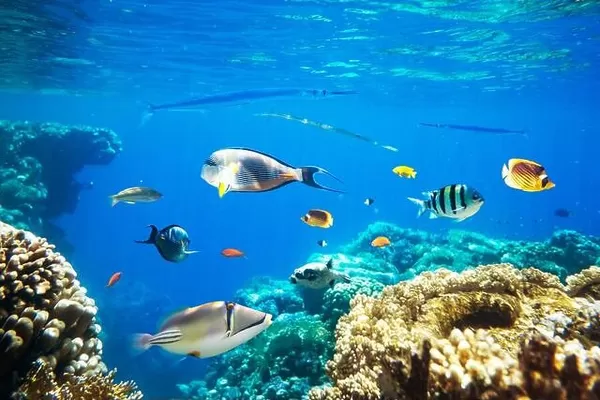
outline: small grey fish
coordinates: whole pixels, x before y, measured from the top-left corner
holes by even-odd
[[[216,301],[189,308],[174,314],[161,326],[159,332],[153,335],[147,334],[137,334],[135,343],[138,348],[145,350],[152,346],[159,346],[172,353],[188,355],[199,358],[212,357],[226,352],[252,339],[270,326],[272,322],[272,315],[236,303],[221,301]]]
[[[270,155],[247,148],[235,147],[218,150],[211,154],[202,167],[201,175],[202,179],[212,186],[218,188],[220,198],[229,191],[236,192],[264,192],[273,190],[294,182],[300,182],[313,187],[334,192],[343,193],[339,190],[327,187],[316,182],[314,176],[319,172],[330,176],[340,182],[342,181],[324,169],[317,166],[295,167]]]
[[[289,279],[292,284],[296,284],[300,286],[312,289],[323,289],[328,286],[333,287],[336,280],[340,280],[344,282],[350,282],[351,278],[347,275],[341,272],[333,270],[333,259],[331,259],[326,263],[316,262],[312,262],[294,270]]]
[[[179,262],[185,259],[188,255],[196,253],[199,251],[188,250],[190,240],[186,231],[181,226],[175,225],[170,225],[160,230],[154,225],[148,225],[152,229],[148,239],[143,241],[135,241],[136,243],[149,244],[154,244],[162,258],[168,261],[175,262]]]
[[[479,192],[471,187],[463,184],[452,184],[433,191],[422,193],[427,198],[423,200],[409,197],[408,199],[419,206],[418,217],[422,215],[425,211],[431,211],[430,218],[445,217],[454,219],[458,222],[462,221],[472,216],[479,211],[484,202],[483,198]]]
[[[134,204],[138,202],[153,202],[159,200],[163,195],[159,192],[154,189],[147,187],[133,187],[122,190],[118,193],[114,195],[108,196],[111,200],[111,204],[113,207],[120,202],[123,202],[127,204]]]

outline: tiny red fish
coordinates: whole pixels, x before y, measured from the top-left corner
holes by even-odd
[[[231,248],[226,248],[221,251],[221,253],[223,256],[232,258],[237,257],[244,257],[245,259],[245,254],[241,251],[237,249]]]
[[[120,280],[122,273],[123,272],[115,272],[110,278],[106,287],[110,287],[112,286]]]

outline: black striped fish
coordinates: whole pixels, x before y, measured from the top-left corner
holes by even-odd
[[[272,315],[246,307],[236,303],[221,301],[215,301],[187,309],[177,313],[168,318],[156,334],[140,334],[136,336],[136,346],[144,351],[152,346],[159,346],[172,353],[189,355],[200,358],[212,357],[226,352],[252,339],[271,325]]]
[[[421,216],[426,210],[430,211],[430,218],[445,217],[454,219],[458,222],[462,221],[472,216],[479,211],[484,202],[483,198],[479,192],[473,188],[463,184],[452,184],[433,191],[422,193],[427,199],[418,199],[409,197],[408,199],[419,206],[418,216]]]

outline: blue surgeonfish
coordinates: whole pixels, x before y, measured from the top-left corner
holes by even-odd
[[[190,242],[187,232],[180,226],[176,225],[170,225],[160,230],[154,225],[149,225],[151,232],[149,238],[146,240],[140,241],[136,240],[135,243],[150,244],[154,244],[162,258],[168,261],[175,262],[180,262],[192,254],[199,252],[188,249]]]
[[[135,340],[136,347],[145,350],[152,346],[159,346],[172,353],[188,355],[199,358],[207,358],[222,354],[252,339],[272,324],[272,315],[233,302],[215,301],[186,309],[170,316],[160,328],[159,332],[153,335],[147,334],[137,334]]]
[[[274,190],[293,182],[300,182],[313,187],[334,192],[342,193],[342,191],[324,186],[315,181],[314,176],[318,173],[326,174],[339,181],[339,179],[324,169],[316,166],[296,167],[265,153],[246,148],[235,147],[218,150],[212,153],[205,161],[201,172],[202,179],[212,186],[218,188],[219,197],[223,197],[227,192],[264,192]]]
[[[418,215],[419,217],[426,211],[430,211],[430,218],[444,217],[453,219],[457,222],[462,221],[472,216],[479,211],[484,202],[483,198],[479,192],[473,188],[464,184],[452,184],[433,191],[423,193],[426,199],[407,198],[412,202],[419,206]]]

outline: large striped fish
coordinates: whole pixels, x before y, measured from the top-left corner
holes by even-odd
[[[409,197],[408,199],[419,206],[418,216],[420,216],[426,211],[430,211],[430,218],[445,217],[454,219],[458,222],[462,221],[472,216],[479,211],[484,202],[483,198],[477,190],[464,184],[452,184],[433,191],[422,193],[427,199],[418,199]]]
[[[264,192],[273,190],[294,182],[300,182],[316,188],[334,192],[343,193],[342,191],[327,187],[315,181],[315,174],[321,173],[340,181],[339,179],[321,167],[314,166],[296,167],[263,152],[241,147],[233,147],[215,151],[205,160],[201,172],[202,179],[212,186],[218,188],[219,197],[223,197],[227,192]]]
[[[145,350],[152,346],[159,346],[172,353],[189,355],[200,358],[212,357],[226,352],[252,339],[271,325],[272,315],[231,302],[215,301],[187,309],[171,316],[161,327],[159,332],[153,335],[147,334],[139,334],[136,338],[136,347]]]

